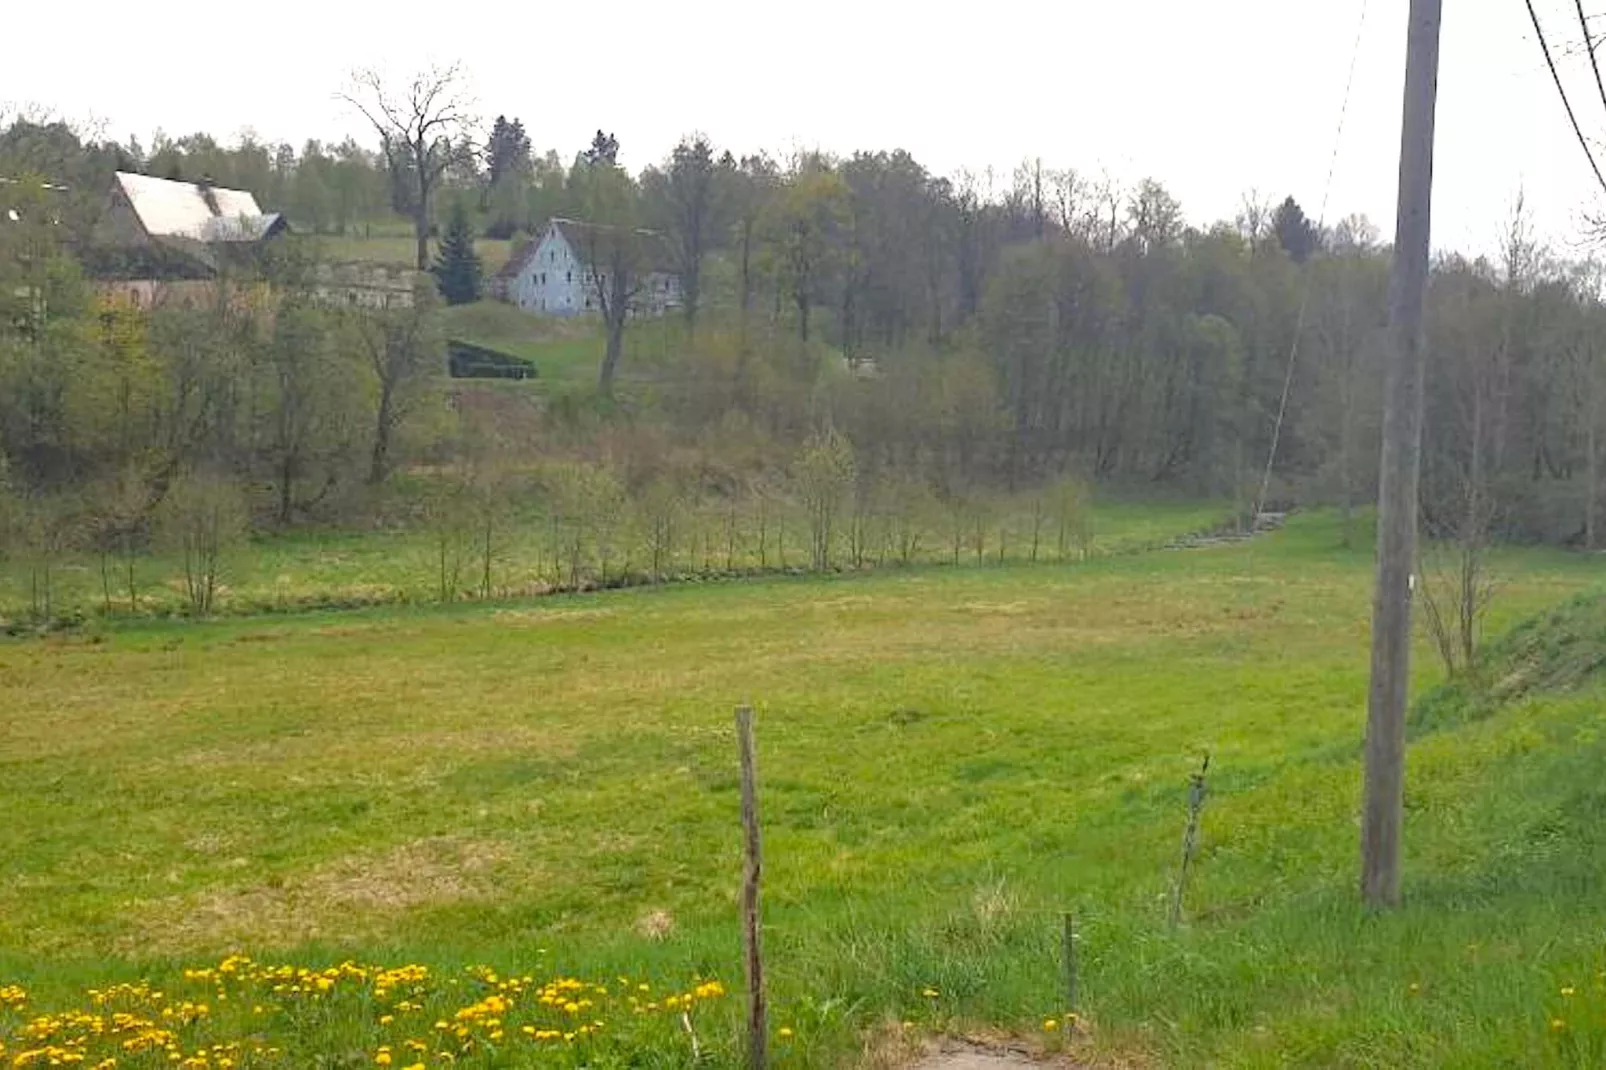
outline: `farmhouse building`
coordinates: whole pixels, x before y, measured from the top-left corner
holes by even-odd
[[[290,231],[283,214],[262,211],[252,193],[203,182],[190,183],[118,171],[96,227],[94,246],[86,260],[102,292],[146,308],[165,303],[203,303],[214,292],[210,282],[226,264],[250,264],[267,244]],[[362,263],[319,262],[309,280],[313,296],[326,303],[371,308],[411,307],[418,274],[409,268]]]
[[[541,233],[518,249],[493,280],[493,294],[530,312],[559,316],[580,316],[600,313],[599,290],[609,284],[610,262],[627,260],[639,277],[632,284],[631,314],[655,317],[682,304],[679,277],[669,266],[668,250],[661,234],[649,230],[623,231],[614,227],[553,218]],[[623,242],[629,245],[628,255],[616,256]]]
[[[176,181],[117,171],[96,235],[98,244],[134,254],[133,259],[163,259],[182,272],[184,263],[191,273],[203,276],[215,272],[228,255],[254,249],[289,229],[284,215],[262,211],[251,193],[207,184]]]

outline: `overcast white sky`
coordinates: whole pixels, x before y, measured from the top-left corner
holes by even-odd
[[[429,62],[464,60],[484,113],[522,117],[536,146],[572,155],[599,126],[616,133],[632,169],[659,158],[687,131],[699,129],[732,150],[906,148],[937,173],[991,166],[1006,174],[1024,156],[1130,179],[1152,174],[1173,190],[1195,222],[1232,216],[1245,189],[1295,196],[1318,216],[1355,33],[1367,8],[1353,88],[1327,219],[1362,211],[1391,234],[1407,0],[1029,0],[991,5],[902,0],[822,0],[784,7],[741,0],[621,0],[605,9],[607,26],[588,25],[588,8],[486,1],[466,6],[357,0],[283,0],[268,7],[155,7],[114,0],[77,0],[65,33],[62,7],[37,3],[7,5],[5,35],[32,47],[9,48],[0,69],[0,101],[41,103],[73,119],[100,119],[115,136],[206,131],[225,138],[249,127],[269,141],[367,136],[360,119],[333,97],[354,66],[404,71]],[[1440,91],[1434,245],[1487,250],[1519,184],[1525,186],[1543,233],[1568,241],[1594,184],[1545,70],[1522,0],[1447,0]],[[1553,47],[1575,46],[1563,68],[1586,132],[1606,137],[1606,109],[1594,92],[1570,0],[1537,0]]]

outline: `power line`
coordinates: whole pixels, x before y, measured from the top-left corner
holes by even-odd
[[[1606,192],[1606,180],[1586,140],[1559,74],[1532,0],[1524,0],[1546,62],[1576,137],[1587,158],[1598,183]],[[1591,61],[1594,62],[1594,54],[1591,48]],[[1595,75],[1600,78],[1598,66]],[[1586,47],[1588,45],[1586,28]]]
[[[1253,504],[1254,515],[1250,519],[1251,527],[1258,522],[1259,514],[1263,511],[1278,451],[1299,353],[1299,345],[1307,316],[1310,296],[1310,276],[1308,271],[1302,274],[1301,294],[1290,351],[1267,459],[1257,496]],[[1366,27],[1368,0],[1362,0],[1337,126],[1335,133],[1317,224],[1318,230],[1324,228],[1351,97],[1359,52]]]
[[[1601,69],[1599,65],[1595,47],[1590,34],[1587,17],[1582,6],[1582,0],[1575,0],[1575,6],[1583,38],[1584,48],[1588,54],[1597,87],[1603,106],[1606,106],[1606,81],[1603,81]]]

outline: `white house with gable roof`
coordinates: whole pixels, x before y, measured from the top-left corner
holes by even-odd
[[[494,292],[503,299],[531,312],[560,316],[580,316],[599,313],[598,290],[608,284],[606,259],[598,250],[619,241],[620,232],[614,227],[555,218],[534,238],[518,249],[495,277]],[[682,304],[679,276],[670,268],[666,245],[658,232],[639,230],[631,238],[640,242],[646,270],[639,276],[630,310],[637,315],[659,315]],[[590,261],[594,258],[604,265],[594,269]]]

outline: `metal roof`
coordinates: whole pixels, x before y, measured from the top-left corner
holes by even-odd
[[[263,214],[253,195],[249,192],[163,179],[117,171],[116,182],[147,232],[153,237],[186,238],[205,243],[255,241],[267,234],[278,217]]]

